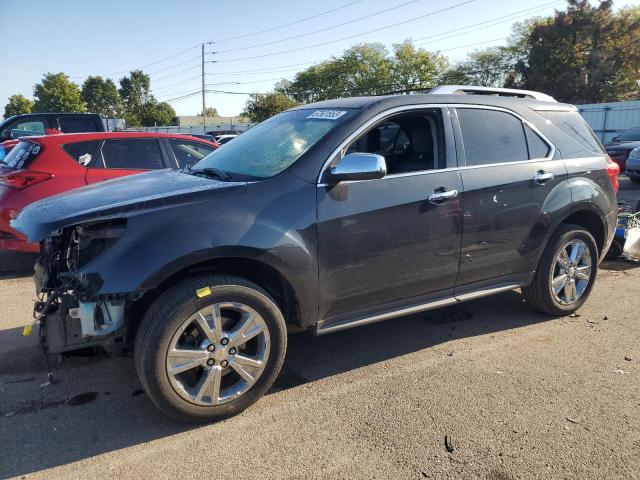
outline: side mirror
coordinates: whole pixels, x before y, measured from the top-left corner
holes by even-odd
[[[13,135],[11,129],[5,129],[0,132],[0,141],[4,141],[13,139]]]
[[[380,179],[385,176],[387,171],[386,162],[383,156],[375,154],[363,153],[350,153],[345,156],[334,166],[329,170],[328,179],[329,183],[333,185],[343,181],[371,180]]]

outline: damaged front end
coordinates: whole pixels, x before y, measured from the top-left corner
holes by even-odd
[[[107,351],[119,350],[127,343],[127,330],[125,322],[125,309],[129,302],[138,298],[138,294],[116,294],[102,295],[98,293],[103,282],[97,273],[83,273],[83,268],[117,242],[126,227],[126,219],[116,219],[78,225],[58,230],[41,243],[41,254],[35,266],[34,278],[38,300],[34,307],[34,316],[40,323],[40,336],[46,351],[50,353],[58,353],[90,347],[101,347]]]

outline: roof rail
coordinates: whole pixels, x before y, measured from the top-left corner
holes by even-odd
[[[491,95],[524,98],[550,102],[558,102],[552,97],[540,92],[526,90],[477,86],[455,85],[442,85],[434,88],[427,93],[432,94],[457,94],[466,95],[470,94],[481,95]]]

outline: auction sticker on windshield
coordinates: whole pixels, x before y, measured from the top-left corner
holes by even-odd
[[[317,110],[311,114],[306,118],[311,119],[316,119],[335,120],[339,118],[347,113],[347,111],[329,110]]]

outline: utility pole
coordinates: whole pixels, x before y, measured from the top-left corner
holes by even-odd
[[[202,106],[203,128],[203,133],[206,133],[206,113],[205,90],[205,45],[203,42],[201,51],[202,53]]]

